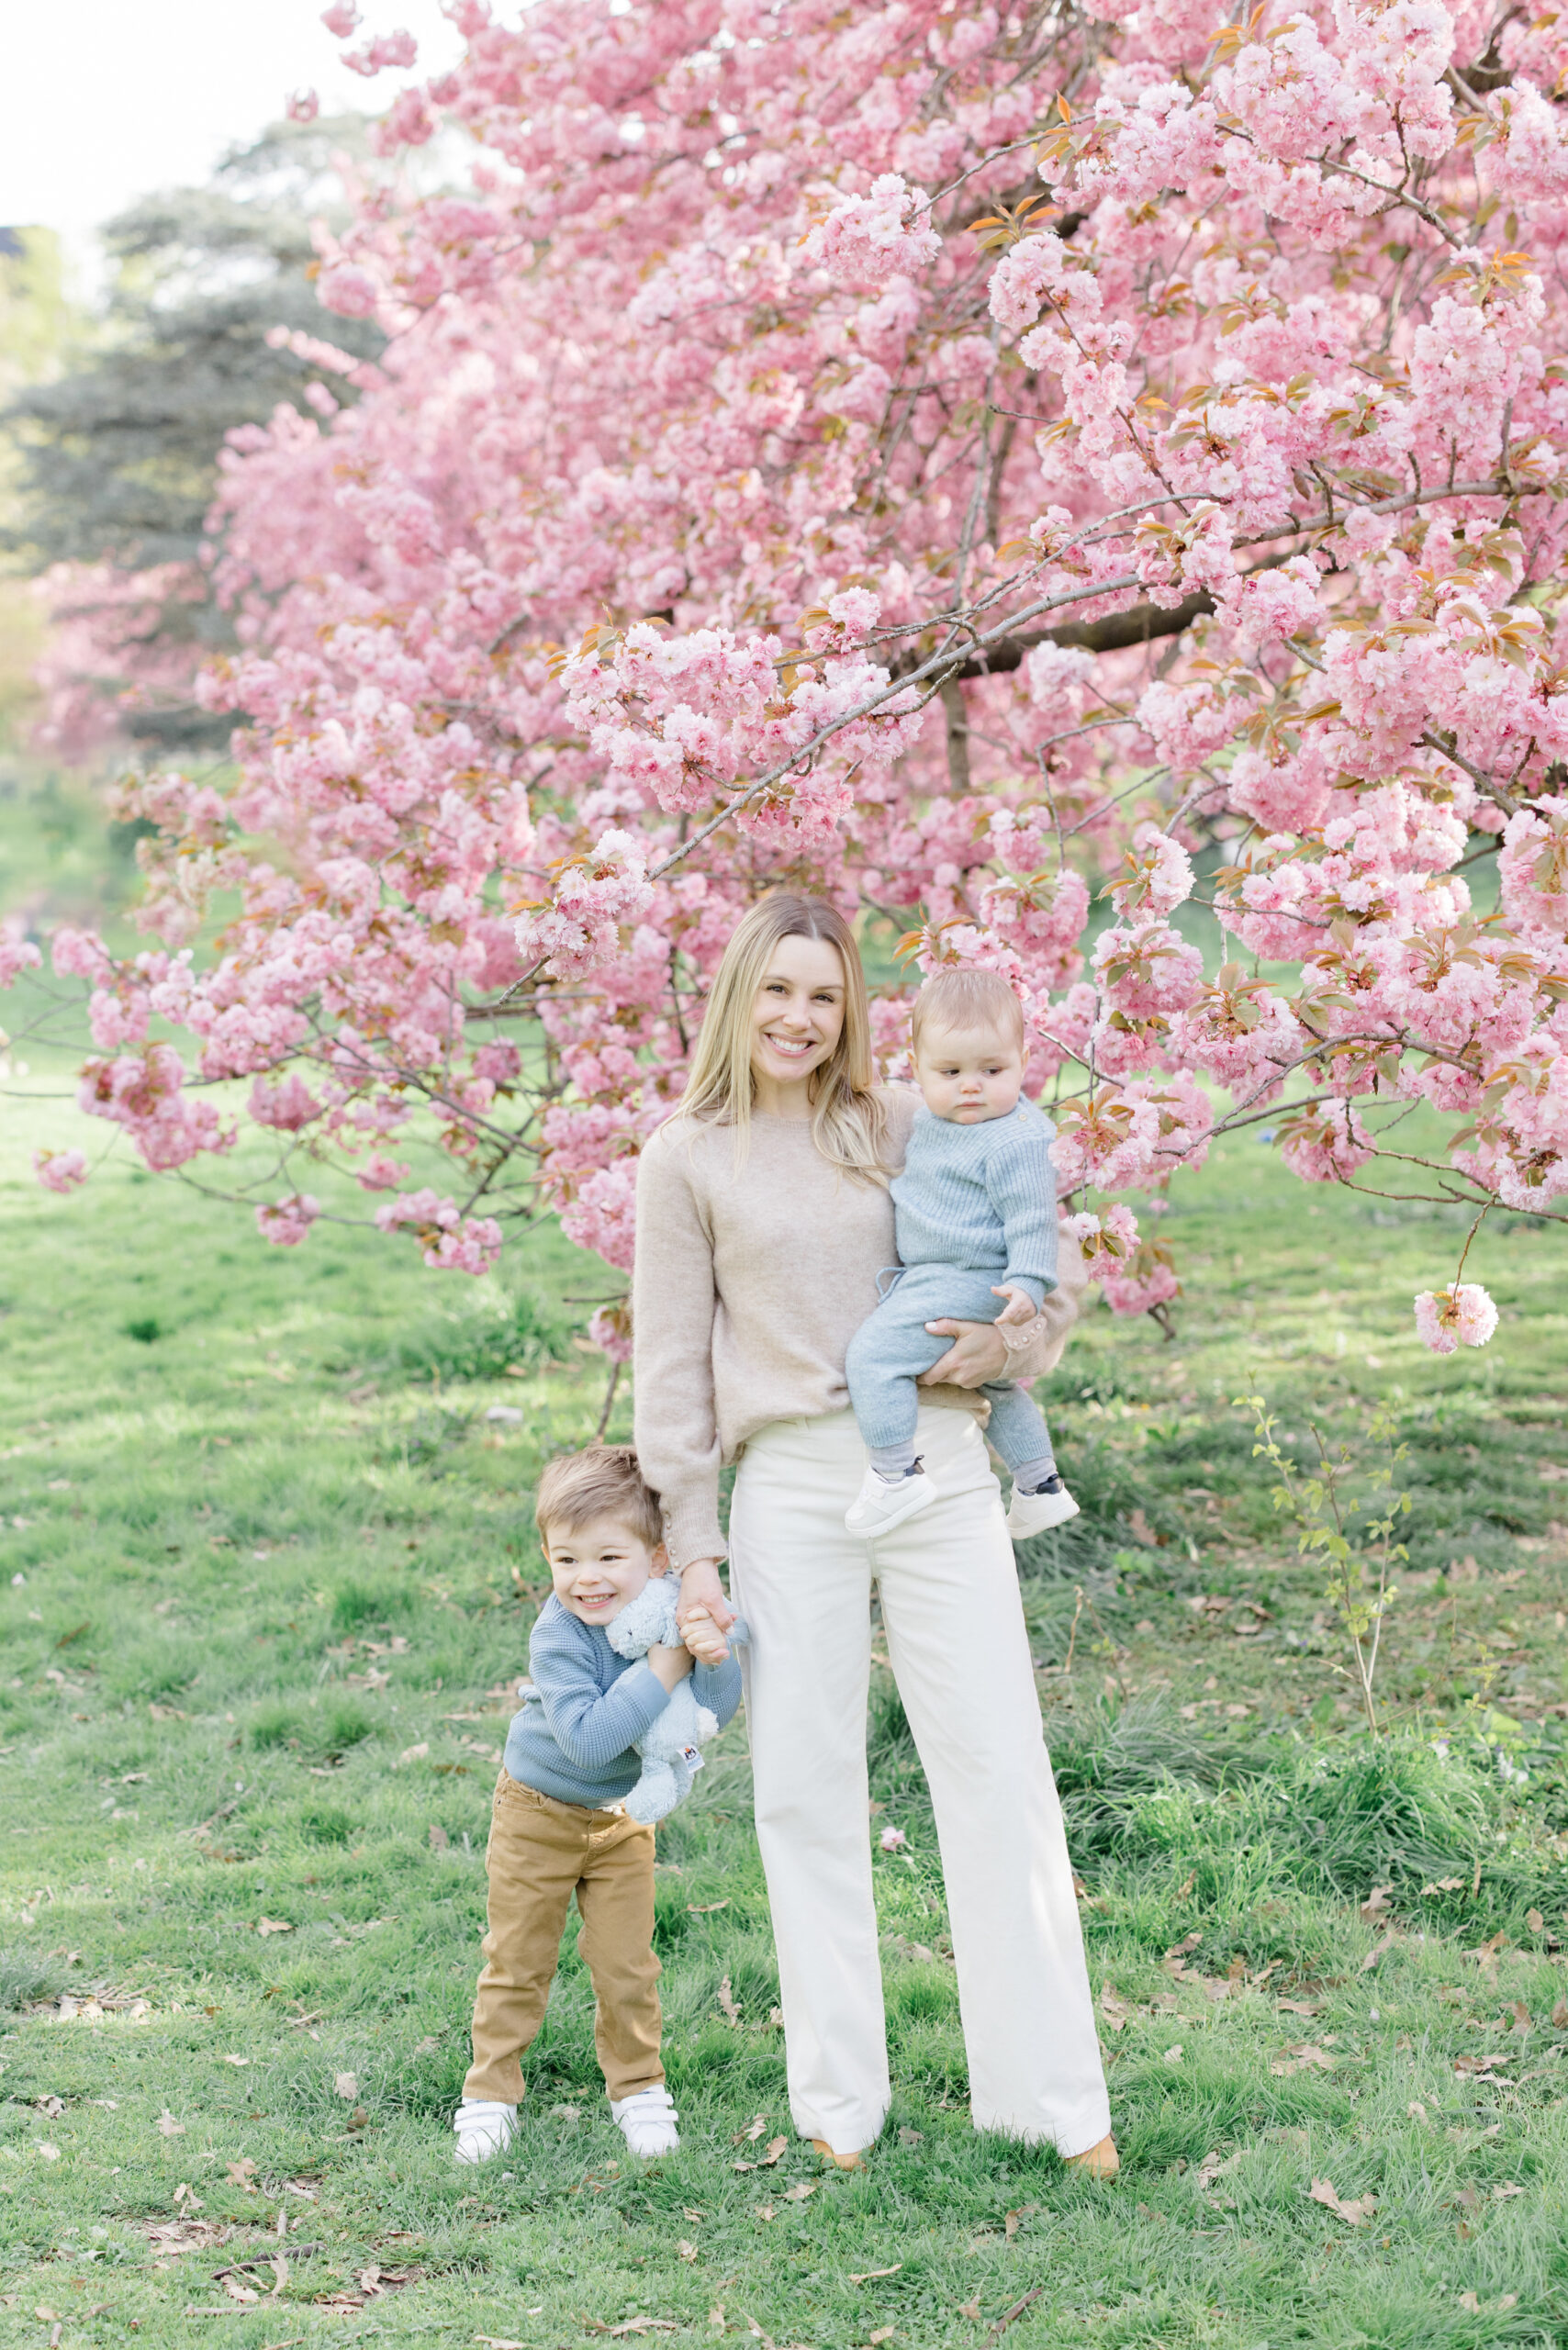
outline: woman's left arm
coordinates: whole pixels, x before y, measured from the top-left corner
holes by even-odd
[[[1008,1348],[995,1324],[939,1320],[924,1326],[932,1334],[950,1337],[956,1343],[918,1382],[925,1385],[946,1383],[971,1389],[995,1379],[1014,1379],[1028,1384],[1058,1363],[1089,1288],[1087,1269],[1076,1238],[1064,1228],[1058,1234],[1058,1286],[1047,1296],[1033,1325],[1024,1325],[1014,1336],[1027,1342]]]

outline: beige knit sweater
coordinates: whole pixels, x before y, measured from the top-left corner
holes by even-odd
[[[667,1544],[676,1567],[725,1551],[718,1517],[718,1471],[761,1428],[777,1420],[819,1416],[847,1407],[845,1360],[849,1338],[878,1303],[877,1274],[895,1261],[893,1203],[886,1189],[840,1174],[814,1148],[810,1122],[753,1113],[747,1156],[737,1166],[733,1129],[673,1122],[650,1138],[638,1167],[634,1288],[635,1441],[644,1477],[662,1498]],[[1084,1290],[1085,1271],[1077,1248],[1063,1233],[1058,1290],[1047,1298],[1033,1346],[1008,1358],[1011,1375],[1032,1380],[1059,1359]],[[889,1090],[888,1173],[901,1168],[919,1096],[902,1088]],[[950,1385],[928,1390],[929,1400],[988,1415],[983,1396]]]

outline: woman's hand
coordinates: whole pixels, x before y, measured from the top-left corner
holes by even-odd
[[[677,1611],[678,1622],[684,1628],[688,1618],[697,1614],[708,1617],[721,1634],[727,1631],[734,1620],[734,1612],[727,1600],[718,1572],[719,1562],[715,1558],[691,1561],[681,1571],[679,1601]]]
[[[654,1643],[646,1651],[647,1662],[655,1677],[667,1693],[672,1693],[680,1681],[691,1673],[693,1662],[690,1652],[683,1646],[669,1646]]]
[[[917,1382],[923,1385],[946,1383],[970,1389],[1007,1376],[1007,1348],[994,1324],[945,1319],[925,1324],[928,1333],[952,1337],[956,1343]]]

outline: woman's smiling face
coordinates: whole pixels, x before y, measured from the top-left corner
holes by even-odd
[[[827,1060],[839,1042],[845,1021],[846,979],[839,952],[830,942],[802,936],[788,936],[780,940],[771,955],[754,1005],[751,1065],[757,1090],[757,1106],[767,1111],[780,1090],[803,1088],[810,1076]]]

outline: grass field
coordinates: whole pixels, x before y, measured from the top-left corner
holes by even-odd
[[[568,1950],[505,2167],[460,2173],[449,2154],[481,1922],[487,1799],[542,1577],[528,1501],[541,1459],[592,1433],[604,1371],[572,1344],[603,1272],[543,1232],[478,1289],[426,1274],[397,1247],[320,1225],[297,1255],[265,1249],[244,1217],[110,1162],[75,1201],[48,1199],[26,1173],[33,1142],[76,1140],[66,1112],[11,1098],[0,1148],[0,2342],[310,2344],[344,2339],[583,2346],[606,2338],[929,2350],[932,2344],[1567,2344],[1568,1785],[1563,1759],[1568,1356],[1563,1237],[1517,1219],[1485,1227],[1470,1259],[1505,1315],[1491,1349],[1438,1362],[1414,1344],[1410,1293],[1450,1276],[1462,1230],[1436,1214],[1303,1191],[1252,1141],[1183,1184],[1166,1223],[1189,1286],[1176,1337],[1094,1315],[1044,1392],[1085,1517],[1025,1561],[1029,1621],[1077,1863],[1125,2172],[1108,2191],[970,2128],[931,1817],[895,1692],[879,1673],[871,1713],[877,1821],[906,1830],[905,1851],[877,1858],[897,2101],[868,2173],[823,2178],[789,2133],[768,1922],[750,1832],[744,1720],[660,1840],[659,1930],[682,2152],[638,2169],[610,2126],[593,2060],[587,1979]],[[1394,1396],[1409,1450],[1411,1562],[1386,1635],[1387,1737],[1360,1731],[1316,1565],[1296,1560],[1274,1521],[1239,1394],[1268,1393],[1298,1452],[1312,1419],[1359,1444],[1372,1400]]]

